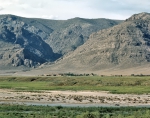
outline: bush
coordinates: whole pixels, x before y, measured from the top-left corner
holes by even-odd
[[[100,116],[99,112],[93,112],[89,113],[91,112],[85,112],[87,113],[82,113],[82,114],[77,116],[76,118],[100,118]]]

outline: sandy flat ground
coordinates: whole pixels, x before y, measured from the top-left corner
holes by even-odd
[[[62,104],[80,104],[84,105],[91,104],[95,104],[100,106],[104,104],[106,105],[123,106],[137,106],[142,105],[146,106],[149,105],[150,107],[150,95],[141,95],[123,94],[112,94],[108,92],[104,91],[98,91],[100,92],[94,91],[95,92],[87,91],[48,91],[30,92],[19,92],[12,90],[0,89],[0,103],[5,103],[16,102],[20,103],[20,102],[25,104],[28,103],[35,103],[46,104],[50,105],[51,104],[55,104],[55,103],[59,105],[59,103]]]
[[[99,75],[105,75],[109,76],[116,75],[126,75],[124,76],[128,75],[128,76],[132,74],[139,75],[141,74],[146,75],[150,75],[150,65],[142,65],[144,66],[139,66],[131,68],[122,69],[118,67],[117,67],[106,69],[99,70],[95,71],[83,69],[62,69],[64,70],[57,68],[59,69],[54,69],[49,67],[48,65],[48,67],[32,69],[29,71],[25,71],[24,69],[24,71],[20,69],[21,70],[0,70],[0,75],[4,75],[21,76],[37,76],[45,74],[53,74],[64,73],[68,73],[68,72],[80,74],[89,73],[89,74],[92,73]]]

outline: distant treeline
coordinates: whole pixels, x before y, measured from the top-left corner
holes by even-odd
[[[140,75],[136,74],[138,75],[132,74],[130,75],[133,76],[137,76],[135,77],[140,76],[138,77],[145,76],[150,76],[150,75],[148,75],[138,74]]]
[[[84,73],[85,74],[78,74],[72,73],[68,72],[70,73],[66,73],[54,74],[44,74],[40,76],[97,76],[97,74],[92,73],[88,74]]]
[[[51,74],[43,74],[39,76],[98,76],[105,77],[109,75],[99,75],[92,73],[88,74],[90,73],[79,74],[73,73],[68,72],[70,73],[65,73]],[[145,76],[150,76],[150,75],[139,74],[135,75],[137,74],[131,74],[130,76],[140,77]],[[110,76],[115,77],[119,77],[128,76],[126,75],[111,75]]]

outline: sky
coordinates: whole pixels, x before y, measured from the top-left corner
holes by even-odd
[[[130,17],[131,15],[143,12],[149,12],[150,14],[150,0],[0,0],[0,14],[11,14],[24,17],[35,18],[53,19],[58,20],[64,20],[77,17],[94,19],[92,18],[100,18],[117,19],[124,20]]]

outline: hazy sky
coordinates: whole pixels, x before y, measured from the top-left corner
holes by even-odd
[[[68,19],[76,17],[89,18],[100,18],[119,19],[125,19],[129,17],[133,14],[143,12],[150,12],[150,0],[0,0],[0,14],[12,14],[25,17],[34,17],[38,18],[55,19]]]

